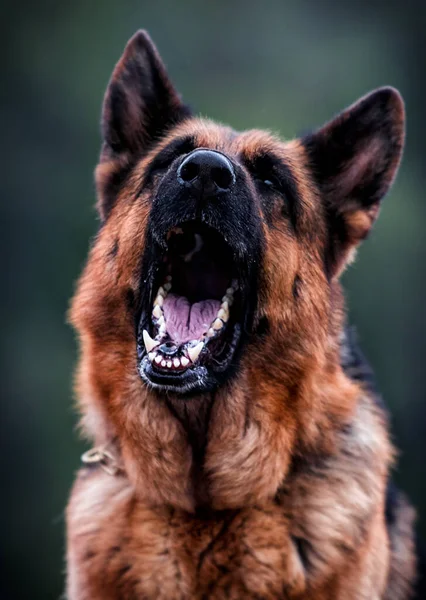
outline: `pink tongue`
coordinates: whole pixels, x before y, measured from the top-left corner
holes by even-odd
[[[188,341],[200,338],[208,329],[211,323],[215,318],[220,306],[220,301],[212,299],[208,300],[204,300],[191,305],[186,297],[169,294],[164,301],[163,308],[167,331],[173,341],[178,345],[182,344]]]

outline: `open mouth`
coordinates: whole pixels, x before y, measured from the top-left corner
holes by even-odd
[[[184,392],[199,388],[211,388],[217,381],[217,375],[229,369],[239,341],[246,311],[238,269],[231,247],[216,230],[200,222],[190,221],[173,228],[167,233],[167,249],[158,259],[149,308],[143,312],[139,325],[138,348],[141,377],[154,387]]]

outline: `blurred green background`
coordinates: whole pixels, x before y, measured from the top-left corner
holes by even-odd
[[[426,357],[425,273],[426,245],[425,158],[426,18],[424,2],[373,2],[364,0],[348,3],[323,0],[197,2],[193,0],[162,2],[91,0],[24,2],[2,0],[1,11],[3,83],[1,87],[2,189],[1,213],[4,277],[1,312],[3,409],[2,414],[2,565],[4,574],[0,581],[0,599],[59,599],[64,589],[64,508],[83,446],[78,441],[72,391],[72,374],[77,356],[73,333],[64,321],[68,302],[85,259],[89,242],[98,227],[94,206],[93,172],[100,145],[98,125],[102,96],[110,74],[128,38],[141,26],[150,31],[179,90],[196,111],[240,128],[267,127],[291,138],[322,122],[372,88],[388,83],[400,89],[407,103],[408,133],[406,152],[398,180],[386,200],[376,229],[359,254],[358,260],[345,277],[351,321],[357,324],[362,345],[375,369],[381,390],[391,410],[394,438],[401,452],[395,476],[419,509],[419,528],[426,534],[426,496],[424,460],[426,452]]]

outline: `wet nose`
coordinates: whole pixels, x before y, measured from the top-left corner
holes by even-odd
[[[228,158],[222,154],[216,151],[200,149],[193,152],[187,156],[180,166],[177,173],[177,177],[180,184],[207,195],[213,195],[222,191],[227,191],[232,187],[235,182],[235,172],[232,164]]]

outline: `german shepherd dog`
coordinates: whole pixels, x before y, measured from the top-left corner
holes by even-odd
[[[67,593],[69,600],[220,599],[404,600],[411,597],[416,577],[413,509],[388,480],[394,456],[386,415],[371,382],[370,374],[345,324],[344,302],[339,277],[379,215],[380,203],[397,173],[404,141],[404,105],[399,93],[391,87],[377,89],[310,134],[287,143],[260,129],[243,132],[194,116],[175,90],[156,49],[146,32],[138,32],[129,42],[112,75],[104,100],[102,122],[103,143],[96,178],[101,227],[78,285],[70,315],[82,345],[76,386],[84,431],[95,446],[85,455],[67,508]]]

